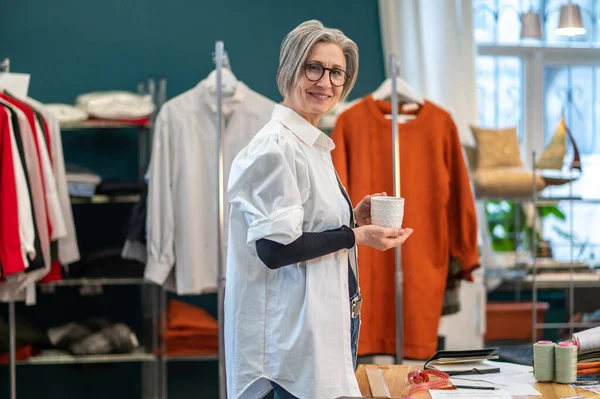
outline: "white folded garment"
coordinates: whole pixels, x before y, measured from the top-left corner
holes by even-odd
[[[59,123],[69,123],[83,121],[87,120],[90,116],[85,111],[74,106],[73,105],[57,103],[50,104],[44,104],[44,107],[54,115],[58,119]]]
[[[99,118],[114,119],[130,119],[147,117],[153,113],[156,108],[150,95],[141,95],[129,92],[121,91],[107,91],[105,92],[95,92],[83,94],[77,97],[76,102],[76,106],[86,112],[91,116]]]

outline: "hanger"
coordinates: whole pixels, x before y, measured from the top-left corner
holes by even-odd
[[[397,93],[400,98],[408,101],[409,102],[415,102],[421,105],[425,104],[424,103],[424,98],[420,95],[415,92],[408,84],[408,83],[398,76],[396,79],[396,85]],[[372,94],[374,100],[390,100],[392,93],[392,83],[391,78],[387,78]]]
[[[221,76],[222,95],[225,97],[230,97],[234,95],[237,87],[238,81],[231,69],[228,57],[226,53],[225,53],[223,61],[223,66]],[[207,77],[206,82],[210,93],[214,95],[216,93],[217,77],[217,72],[215,68]],[[213,61],[216,62],[215,56],[213,53]]]
[[[27,96],[30,79],[30,74],[14,73],[10,73],[10,62],[8,58],[7,58],[2,61],[0,68],[0,91],[8,90],[12,94],[19,98],[26,98]]]

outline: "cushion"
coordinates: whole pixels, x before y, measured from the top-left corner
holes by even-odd
[[[537,168],[542,169],[550,169],[559,170],[562,168],[564,159],[566,152],[566,136],[567,138],[565,122],[563,118],[561,118],[553,136],[550,142],[544,150],[537,164]]]
[[[533,171],[523,167],[514,168],[506,167],[501,168],[487,169],[479,169],[475,171],[473,178],[474,187],[477,197],[489,197],[514,198],[531,197],[533,185]],[[547,187],[547,183],[543,177],[537,172],[535,177],[536,185],[536,189],[538,192]]]
[[[477,169],[486,168],[509,167],[522,167],[523,163],[521,157],[519,144],[516,127],[497,129],[492,129],[470,126],[476,142],[477,152]]]

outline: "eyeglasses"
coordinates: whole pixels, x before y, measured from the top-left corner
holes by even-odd
[[[318,81],[324,76],[325,70],[329,70],[329,79],[332,85],[339,87],[343,86],[350,75],[345,71],[341,69],[337,68],[326,68],[318,64],[308,64],[304,66],[305,72],[307,79],[314,82]]]

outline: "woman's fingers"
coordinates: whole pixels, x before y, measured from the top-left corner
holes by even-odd
[[[395,247],[403,244],[410,236],[413,232],[413,229],[409,228],[406,228],[402,229],[394,229],[397,233],[397,235],[388,237],[388,245],[389,245],[387,249]]]
[[[413,233],[413,229],[409,228],[385,228],[382,232],[382,236],[388,238],[396,238],[402,236],[408,236]]]

